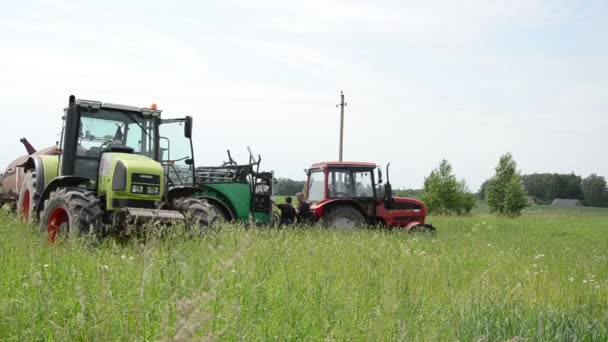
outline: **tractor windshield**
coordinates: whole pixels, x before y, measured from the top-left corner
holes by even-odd
[[[95,112],[82,112],[81,117],[75,166],[75,173],[92,179],[96,179],[101,153],[108,147],[119,147],[132,148],[134,153],[144,155],[153,158],[155,150],[154,141],[154,117],[145,117],[138,113],[126,113],[121,111],[103,110]]]

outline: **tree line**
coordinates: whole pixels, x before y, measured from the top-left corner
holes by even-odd
[[[522,182],[527,193],[534,202],[538,204],[550,204],[556,199],[580,199],[585,206],[602,207],[608,207],[608,196],[607,183],[605,177],[594,174],[584,178],[573,173],[568,174],[548,173],[535,173],[527,175],[522,175]],[[479,199],[485,200],[485,196],[489,179],[480,186],[478,194]]]

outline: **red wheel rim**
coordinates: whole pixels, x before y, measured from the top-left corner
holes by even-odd
[[[55,242],[57,236],[60,232],[61,225],[65,223],[69,223],[69,218],[67,212],[64,208],[58,207],[53,210],[50,215],[48,220],[47,227],[47,231],[48,237],[51,242]]]
[[[30,204],[30,195],[29,190],[26,190],[24,194],[23,195],[24,197],[21,210],[21,216],[23,220],[27,222],[29,218]]]

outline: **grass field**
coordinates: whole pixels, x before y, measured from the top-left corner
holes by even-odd
[[[98,244],[87,238],[66,239],[53,246],[32,228],[19,223],[12,214],[0,213],[0,340],[133,340],[184,339],[204,337],[226,340],[420,340],[498,341],[521,337],[533,340],[573,340],[604,341],[608,339],[608,210],[558,211],[537,207],[515,220],[498,218],[479,212],[470,217],[432,217],[428,220],[440,229],[436,238],[373,230],[338,232],[315,229],[251,229],[229,224],[217,232],[194,238],[178,232],[159,238],[135,239],[122,243],[110,239]]]

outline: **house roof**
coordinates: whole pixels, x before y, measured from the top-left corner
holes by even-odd
[[[580,200],[576,199],[554,199],[552,203],[551,204],[552,206],[567,207],[572,207],[580,205]]]

